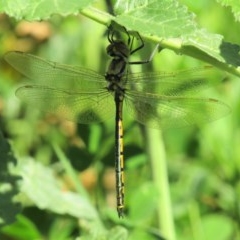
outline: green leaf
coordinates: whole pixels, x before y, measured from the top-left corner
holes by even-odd
[[[0,133],[0,226],[2,226],[10,224],[15,221],[15,217],[21,210],[21,208],[19,204],[13,202],[13,198],[19,193],[17,186],[17,182],[19,179],[19,177],[15,176],[10,173],[10,169],[11,165],[15,165],[16,163],[16,159],[15,159],[8,143],[4,138],[1,132]]]
[[[220,51],[221,51],[220,47],[224,38],[221,35],[209,33],[204,29],[200,29],[202,30],[195,31],[191,36],[184,39],[182,43],[183,49],[183,51],[188,51],[188,50],[193,52],[198,50],[208,54],[209,56],[214,58],[220,61],[224,61],[224,59],[221,55]]]
[[[13,17],[19,20],[21,19],[25,19],[30,21],[46,19],[50,18],[54,14],[58,14],[64,16],[72,14],[78,15],[79,11],[89,5],[94,0],[73,0],[69,1],[61,0],[41,0],[43,1],[35,0],[2,0],[2,6],[0,6],[0,10]]]
[[[61,189],[61,185],[56,179],[52,170],[31,159],[26,159],[21,161],[20,171],[21,171],[23,179],[22,186],[22,191],[41,209],[47,209],[53,212],[60,214],[68,214],[74,217],[87,219],[96,220],[97,214],[95,210],[88,200],[84,197],[72,192],[66,192]]]
[[[229,64],[237,68],[240,64],[240,57],[239,53],[240,47],[239,45],[226,42],[223,41],[223,37],[221,35],[209,33],[204,29],[196,31],[193,35],[188,38],[184,39],[182,43],[182,50],[180,50],[181,53],[192,56],[192,57],[201,58],[201,60],[205,60],[206,62],[213,63],[213,61],[216,61]],[[228,70],[228,66],[222,64],[220,68]],[[240,76],[239,71],[237,72],[232,68],[232,73],[235,74],[237,73]]]
[[[194,21],[194,14],[187,11],[187,7],[179,4],[176,0],[140,0],[142,1],[136,0],[131,1],[119,0],[115,6],[115,10],[117,14],[115,21],[119,24],[125,26],[126,28],[141,32],[141,33],[154,35],[158,36],[162,38],[168,38],[179,37],[183,35],[190,34],[196,29],[196,25]]]
[[[236,21],[240,21],[240,2],[237,0],[217,0],[217,3],[218,1],[221,5],[230,7],[234,15]]]
[[[4,227],[1,231],[6,234],[10,237],[10,235],[13,239],[24,240],[41,239],[41,235],[38,230],[36,226],[27,218],[22,215],[18,215],[17,220],[16,222],[11,225]]]

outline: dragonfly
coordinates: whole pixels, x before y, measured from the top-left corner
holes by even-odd
[[[133,50],[133,39],[137,37],[128,35],[128,40],[126,41],[115,36],[113,32],[109,31],[108,38],[109,44],[107,48],[107,53],[111,58],[106,74],[101,74],[97,72],[83,67],[66,65],[46,60],[30,54],[16,51],[9,52],[5,54],[5,60],[14,68],[23,75],[32,80],[30,84],[25,84],[16,90],[16,96],[33,107],[49,113],[54,113],[63,117],[68,120],[75,121],[81,124],[91,124],[107,120],[115,115],[115,158],[116,192],[116,201],[118,216],[123,218],[125,205],[124,200],[124,167],[123,134],[123,108],[126,109],[126,113],[131,116],[140,123],[152,128],[160,129],[185,127],[185,126],[202,124],[216,120],[229,113],[230,109],[226,104],[216,99],[210,98],[193,97],[197,92],[211,85],[211,81],[208,77],[213,71],[213,67],[207,67],[197,68],[175,72],[148,72],[130,73],[128,65],[146,63],[149,61],[137,62],[131,62],[129,57],[143,47],[144,43],[140,36],[138,38],[142,43]]]

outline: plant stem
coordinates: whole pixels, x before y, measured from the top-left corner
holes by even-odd
[[[158,214],[159,228],[164,237],[169,240],[176,240],[174,225],[170,195],[166,158],[163,140],[162,137],[161,132],[151,129],[146,129],[147,141],[147,150],[152,166],[153,180],[160,196],[159,199],[158,210]]]
[[[108,26],[110,23],[112,19],[113,21],[115,17],[114,16],[107,13],[99,10],[95,8],[91,7],[87,8],[86,8],[81,11],[81,14],[101,24]]]

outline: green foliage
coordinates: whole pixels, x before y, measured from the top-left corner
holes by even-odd
[[[1,132],[0,133],[0,160],[1,158],[0,165],[0,226],[2,226],[10,224],[14,222],[15,220],[15,216],[20,212],[21,208],[19,203],[14,203],[13,199],[18,193],[17,184],[17,180],[19,180],[19,177],[15,176],[14,175],[10,173],[10,167],[12,164],[12,167],[17,163],[15,158],[14,157],[11,149],[9,144],[3,136]]]
[[[62,0],[46,0],[42,1],[34,0],[2,0],[0,4],[0,11],[4,12],[9,15],[19,20],[24,19],[31,21],[38,21],[44,19],[48,19],[54,14],[59,14],[63,16],[66,16],[70,14],[77,14],[79,10],[83,9],[93,2],[93,0],[83,0],[79,1],[77,0],[73,0],[69,2]]]
[[[147,239],[182,239],[186,240],[219,239],[239,240],[239,209],[240,189],[239,182],[240,160],[240,126],[239,79],[226,75],[225,83],[203,93],[208,98],[218,98],[232,106],[232,115],[210,124],[186,129],[176,129],[161,133],[140,128],[124,113],[126,177],[126,218],[118,219],[115,209],[115,181],[112,176],[114,165],[114,126],[111,120],[98,125],[78,125],[64,121],[61,116],[43,115],[36,111],[35,106],[27,106],[16,100],[13,93],[18,86],[21,77],[8,66],[5,62],[1,60],[0,93],[0,127],[11,143],[11,150],[9,144],[1,135],[0,144],[0,169],[1,191],[0,206],[1,230],[0,239],[28,240],[37,239],[63,240],[78,239]],[[146,43],[141,56],[133,56],[134,60],[143,59],[149,56],[151,44],[159,43],[164,50],[155,56],[151,67],[155,70],[172,71],[201,66],[198,59],[240,77],[239,39],[231,40],[231,32],[238,32],[239,27],[225,7],[220,10],[216,2],[204,1],[195,1],[157,0],[114,0],[116,16],[108,14],[102,0],[95,3],[94,8],[92,1],[20,1],[2,0],[0,4],[0,11],[12,17],[12,20],[2,14],[0,20],[1,34],[0,56],[10,50],[28,51],[34,54],[57,62],[81,66],[104,74],[108,62],[105,49],[107,42],[105,35],[106,27],[114,21],[132,31],[138,31]],[[48,20],[40,24],[50,29],[44,40],[39,39],[33,32],[43,33],[38,27],[32,27],[31,31],[26,33],[20,26],[27,23],[18,21],[21,19],[32,20]],[[9,163],[18,165],[13,175],[9,169]],[[133,71],[145,71],[144,66],[134,66]],[[12,201],[15,196],[24,208],[20,211],[20,206]],[[220,82],[219,75],[214,73],[213,82]],[[232,9],[237,15],[237,3],[232,2]],[[211,31],[219,34],[211,33],[207,28],[215,24]],[[22,194],[18,195],[17,180]],[[13,152],[18,158],[13,158]],[[194,96],[198,93],[190,92]]]
[[[12,224],[7,226],[3,228],[2,232],[7,235],[10,236],[15,239],[22,240],[40,239],[41,238],[41,234],[38,230],[36,226],[28,219],[22,215],[20,215],[17,217],[17,221]]]
[[[240,21],[240,8],[239,1],[237,0],[217,0],[217,2],[218,2],[224,6],[227,6],[231,8],[232,12],[233,13],[236,20],[239,21]]]
[[[90,204],[89,206],[89,201],[77,194],[62,191],[59,184],[54,176],[52,171],[48,168],[43,166],[39,163],[35,162],[31,159],[27,160],[21,160],[21,165],[19,171],[22,173],[23,181],[21,188],[22,192],[41,209],[47,209],[58,214],[68,214],[77,218],[87,218],[92,220],[96,219],[96,213],[94,208]]]
[[[183,33],[187,36],[195,31],[197,27],[194,21],[194,15],[188,12],[186,6],[182,6],[176,1],[156,1],[152,0],[150,1],[117,1],[117,4],[115,6],[115,11],[117,15],[115,21],[121,25],[125,26],[130,29],[146,34],[155,35],[162,38],[176,38],[180,36],[184,37]],[[180,29],[179,26],[183,26]]]

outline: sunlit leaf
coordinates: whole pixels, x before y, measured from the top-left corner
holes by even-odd
[[[45,0],[41,1],[37,0],[2,0],[2,7],[0,7],[0,10],[13,17],[19,20],[21,19],[25,19],[30,21],[46,19],[50,18],[53,14],[57,14],[65,16],[72,14],[78,14],[80,10],[89,5],[94,0],[73,0],[69,1],[61,0]]]
[[[67,214],[79,218],[92,219],[96,219],[97,215],[95,210],[87,199],[75,193],[71,192],[67,192],[61,189],[61,186],[54,176],[53,171],[49,168],[45,167],[39,163],[34,161],[30,159],[26,159],[22,161],[21,168],[22,178],[23,176],[22,186],[21,190],[41,209],[47,209],[53,212],[60,214]]]
[[[115,6],[115,10],[117,14],[116,22],[128,28],[142,33],[154,35],[164,38],[179,37],[183,35],[190,34],[196,29],[196,24],[194,21],[194,16],[192,13],[188,12],[186,6],[181,5],[175,0],[160,0],[162,1],[154,0],[147,0],[141,1],[137,0],[131,1],[118,0]]]
[[[240,4],[238,0],[217,0],[217,2],[218,2],[224,6],[230,7],[233,13],[236,20],[239,21],[240,21]]]

